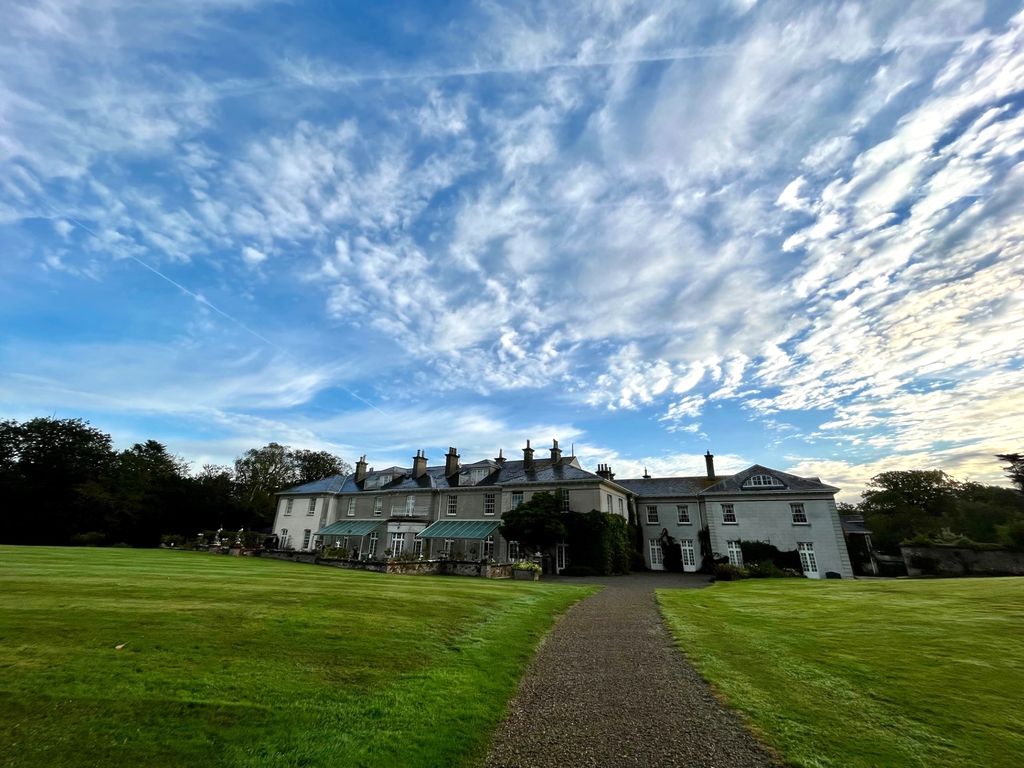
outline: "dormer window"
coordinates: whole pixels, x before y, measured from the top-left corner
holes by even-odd
[[[390,474],[377,474],[367,478],[365,485],[365,489],[378,489],[391,483],[394,478],[394,476]]]
[[[460,475],[460,485],[475,485],[481,482],[489,474],[489,470],[486,468],[475,468],[467,471],[463,471]]]
[[[750,477],[745,485],[748,487],[777,487],[783,485],[775,477],[765,474],[758,474]]]

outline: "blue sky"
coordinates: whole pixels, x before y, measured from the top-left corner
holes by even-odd
[[[701,472],[709,448],[723,470],[759,463],[825,478],[854,494],[883,469],[941,467],[961,478],[1001,482],[995,453],[1024,450],[1024,110],[1024,15],[1010,2],[788,3],[784,2],[271,3],[226,0],[23,2],[8,3],[0,43],[0,405],[5,417],[80,416],[111,432],[120,446],[153,437],[196,463],[228,463],[242,451],[272,440],[403,465],[419,447],[435,462],[451,444],[472,460],[559,439],[590,467],[608,461],[619,476]]]

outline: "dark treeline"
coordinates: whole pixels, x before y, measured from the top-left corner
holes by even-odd
[[[966,542],[997,544],[1014,550],[1024,550],[1024,457],[1020,454],[1002,454],[993,458],[1003,462],[1008,477],[1016,489],[959,481],[939,470],[890,471],[874,476],[858,505],[840,504],[840,513],[844,515],[861,515],[872,534],[873,544],[881,551],[898,555],[901,541],[920,539],[962,540]]]
[[[186,460],[169,453],[163,444],[151,439],[122,451],[115,450],[110,436],[79,419],[36,418],[25,422],[0,421],[0,498],[7,514],[0,532],[1,543],[34,544],[124,544],[143,547],[159,545],[162,535],[177,535],[192,539],[203,530],[265,530],[273,523],[275,491],[351,469],[342,459],[324,451],[297,450],[274,443],[249,450],[235,460],[234,467],[207,465],[193,475]]]

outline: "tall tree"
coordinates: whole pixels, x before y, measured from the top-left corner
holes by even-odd
[[[961,485],[941,470],[909,470],[884,472],[872,478],[867,489],[863,492],[860,507],[877,547],[882,551],[897,552],[900,541],[921,534],[937,533],[956,509],[956,494]]]
[[[297,449],[290,452],[295,465],[296,483],[301,484],[310,482],[330,476],[351,473],[352,467],[340,457],[325,451],[316,451],[301,449]]]
[[[1015,453],[996,455],[996,458],[1005,463],[1005,467],[1006,475],[1021,493],[1024,493],[1024,454]]]

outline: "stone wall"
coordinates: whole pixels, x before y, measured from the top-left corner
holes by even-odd
[[[318,557],[315,553],[283,550],[266,550],[260,553],[262,557],[323,565],[345,569],[360,570],[383,573],[394,573],[410,575],[446,575],[471,576],[494,579],[505,579],[512,578],[512,564],[482,563],[478,561],[436,560],[395,560],[387,561],[332,559]]]
[[[901,550],[909,576],[931,575],[944,576],[1024,575],[1024,553],[1011,552],[1003,550],[980,551],[966,548],[944,547],[902,546]]]

